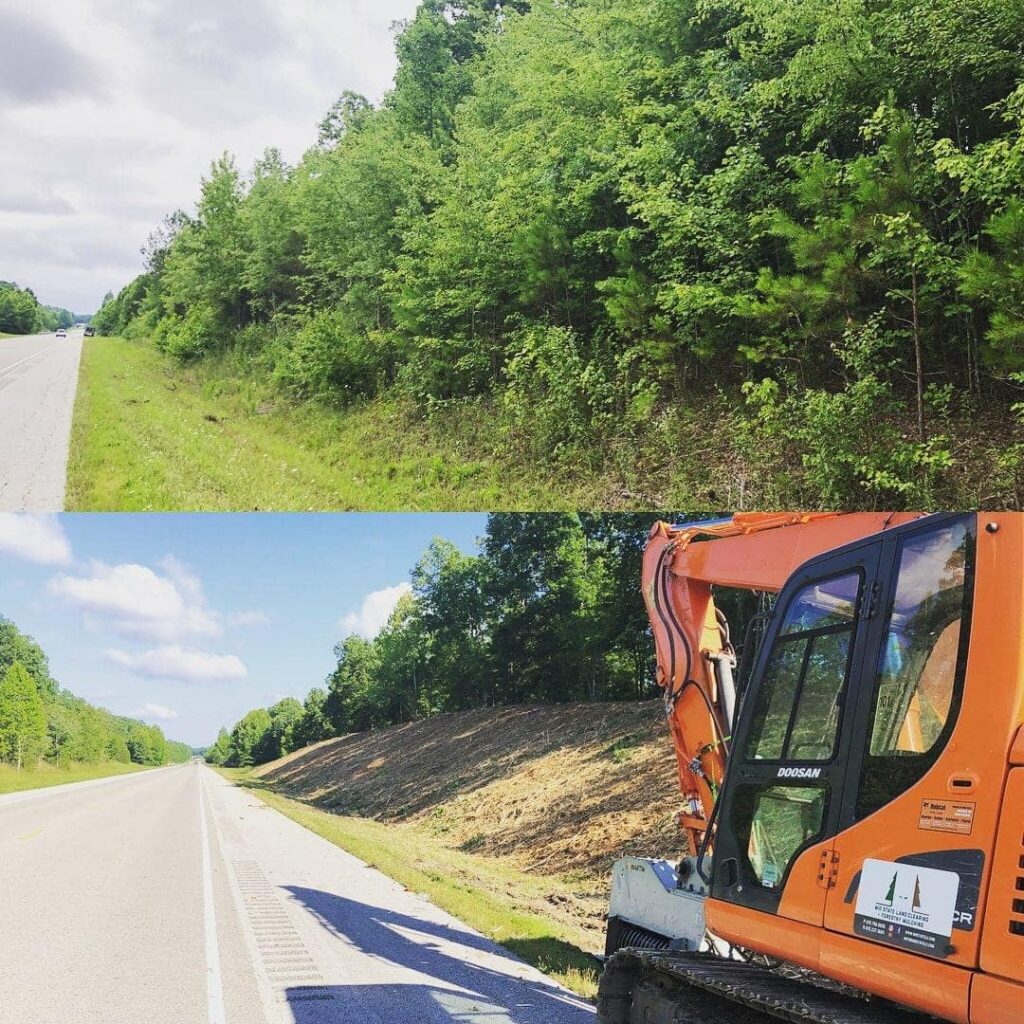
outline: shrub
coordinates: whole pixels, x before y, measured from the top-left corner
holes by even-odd
[[[183,318],[166,316],[160,321],[156,335],[157,347],[181,361],[188,361],[209,353],[222,346],[224,339],[223,329],[213,308],[203,302],[191,305]]]
[[[627,434],[646,420],[657,400],[656,386],[648,380],[630,350],[613,359],[584,356],[577,334],[566,328],[548,326],[524,330],[514,339],[513,354],[506,367],[503,402],[515,431],[529,438],[539,453],[556,456],[572,454],[577,457],[586,446]]]
[[[147,340],[155,336],[158,330],[160,321],[160,313],[155,309],[147,309],[130,321],[125,327],[123,333],[124,337],[133,340]]]
[[[852,494],[864,494],[864,504],[930,505],[934,501],[935,487],[953,461],[941,434],[922,440],[910,438],[904,429],[910,420],[907,407],[884,374],[889,343],[876,318],[864,325],[848,327],[842,344],[835,351],[846,373],[844,385],[837,390],[801,387],[791,376],[745,383],[747,414],[740,423],[739,449],[752,461],[776,469],[783,464],[800,466],[802,471],[794,482],[779,474],[769,502],[809,501],[820,506],[841,507],[853,504]],[[944,396],[934,396],[940,405]]]
[[[275,365],[275,377],[289,390],[299,396],[346,403],[361,397],[373,397],[393,378],[395,357],[394,346],[382,332],[365,332],[353,326],[343,310],[331,309],[320,312],[304,323],[291,339],[290,344],[281,347]]]
[[[476,396],[491,391],[494,387],[500,362],[500,354],[497,345],[480,338],[469,340],[459,337],[448,339],[420,335],[412,343],[398,377],[402,389],[420,405],[431,411],[454,399]]]

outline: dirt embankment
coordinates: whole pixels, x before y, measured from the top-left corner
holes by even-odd
[[[675,763],[659,700],[640,704],[599,704],[495,709],[451,714],[372,733],[350,735],[312,746],[257,770],[277,791],[339,813],[428,829],[452,848],[509,859],[516,867],[532,872],[558,874],[603,883],[612,862],[624,854],[675,856],[681,848],[674,816],[679,804]]]

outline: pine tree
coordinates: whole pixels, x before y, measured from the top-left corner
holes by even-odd
[[[44,706],[31,677],[20,662],[14,662],[0,681],[0,757],[16,765],[19,771],[25,766],[34,767],[42,752],[47,734],[47,725]]]
[[[898,874],[894,874],[888,891],[884,901],[890,904],[893,904],[895,899],[895,891],[897,883]]]

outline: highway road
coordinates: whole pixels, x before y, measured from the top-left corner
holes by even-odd
[[[195,764],[0,798],[0,1023],[5,1024],[502,1024],[594,1024],[594,1011],[542,975],[429,903],[273,810],[202,765]]]
[[[0,340],[0,511],[58,511],[63,508],[68,450],[82,340],[82,329],[74,329],[62,340],[51,334]]]

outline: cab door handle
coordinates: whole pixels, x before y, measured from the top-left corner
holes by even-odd
[[[950,793],[957,795],[969,795],[975,792],[979,784],[979,780],[978,776],[972,773],[957,773],[950,777],[948,783],[948,789]]]

